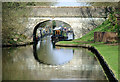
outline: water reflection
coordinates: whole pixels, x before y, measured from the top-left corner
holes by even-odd
[[[93,54],[89,51],[85,49],[81,48],[62,48],[56,47],[58,48],[51,48],[53,47],[51,43],[50,42],[50,37],[46,37],[39,43],[36,46],[30,45],[31,46],[12,48],[3,48],[2,51],[2,67],[3,65],[2,72],[2,79],[5,80],[58,80],[80,80],[105,80],[106,78],[101,67],[96,59]],[[56,62],[57,60],[57,64],[60,63],[60,65],[56,65]],[[55,61],[55,63],[54,63],[50,61]],[[50,54],[49,53],[52,55],[47,55],[45,54]],[[50,59],[49,58],[49,57],[54,57]],[[43,61],[46,63],[45,65],[43,62]],[[46,65],[48,64],[53,64],[51,65]],[[53,54],[50,53],[54,52],[54,54]],[[40,57],[43,56],[43,59]],[[49,56],[48,57],[48,58],[45,57]],[[34,51],[34,55],[33,53]],[[57,56],[56,54],[57,52]],[[42,62],[40,61],[42,60]],[[36,49],[33,49],[34,48]],[[56,56],[53,56],[54,55]],[[66,57],[63,57],[64,56]],[[69,58],[66,58],[67,57]],[[63,58],[65,59],[62,59]]]
[[[72,59],[73,55],[73,49],[67,49],[55,48],[55,47],[51,41],[50,37],[51,38],[50,36],[47,36],[47,39],[46,37],[44,38],[40,41],[39,41],[37,45],[34,45],[34,49],[33,47],[34,51],[34,55],[36,60],[37,58],[37,61],[48,64],[54,65],[58,65],[63,64],[68,62]]]

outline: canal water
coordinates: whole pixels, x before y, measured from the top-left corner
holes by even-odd
[[[3,80],[64,80],[62,79],[67,80],[104,80],[106,79],[105,74],[104,74],[102,69],[94,55],[89,51],[87,49],[79,48],[71,48],[57,47],[53,46],[52,41],[51,43],[51,38],[50,36],[46,36],[48,37],[44,37],[41,41],[39,41],[37,45],[30,45],[25,47],[9,48],[3,48],[2,54],[3,54],[2,58],[3,74]]]

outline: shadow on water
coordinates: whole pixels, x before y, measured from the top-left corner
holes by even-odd
[[[48,36],[46,37],[41,40],[36,43],[38,44],[34,44],[33,47],[33,51],[35,59],[40,63],[51,65],[60,65],[64,64],[68,62],[72,59],[73,55],[73,49],[65,49],[55,48],[55,43],[51,42],[50,37],[51,36]]]

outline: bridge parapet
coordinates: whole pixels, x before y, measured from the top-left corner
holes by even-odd
[[[31,14],[30,16],[33,17],[73,17],[88,18],[103,18],[107,17],[108,12],[110,8],[108,7],[92,7],[94,6],[86,7],[51,7],[53,6],[49,7],[45,7],[37,6],[31,6],[33,7],[29,6],[27,7],[32,9]]]

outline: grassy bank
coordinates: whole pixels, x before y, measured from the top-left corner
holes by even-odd
[[[118,80],[118,47],[117,43],[108,44],[101,42],[94,42],[94,32],[98,31],[103,32],[115,32],[118,30],[116,29],[120,27],[116,25],[117,26],[112,26],[111,22],[108,20],[107,20],[104,22],[99,26],[82,37],[83,38],[76,39],[72,41],[61,41],[56,44],[61,44],[61,45],[65,44],[63,45],[67,44],[65,45],[69,44],[78,45],[83,44],[87,44],[95,47],[103,57],[106,62],[115,75],[115,76]],[[119,75],[120,77],[120,74]]]
[[[116,78],[118,78],[118,46],[102,45],[95,45],[94,47],[96,48],[103,57],[109,66],[111,70],[112,68],[113,73],[114,73]]]
[[[115,76],[118,80],[118,45],[108,45],[100,43],[101,44],[97,43],[85,43],[85,44],[88,44],[95,47],[103,57],[106,62],[115,75]],[[61,41],[61,42],[56,43],[59,44],[74,44],[72,45],[76,44],[74,45],[78,44],[76,45],[83,44],[84,44],[84,43],[80,42],[75,42],[71,41],[69,42],[65,41]],[[120,69],[119,70],[120,72]],[[119,75],[120,77],[120,74]]]

